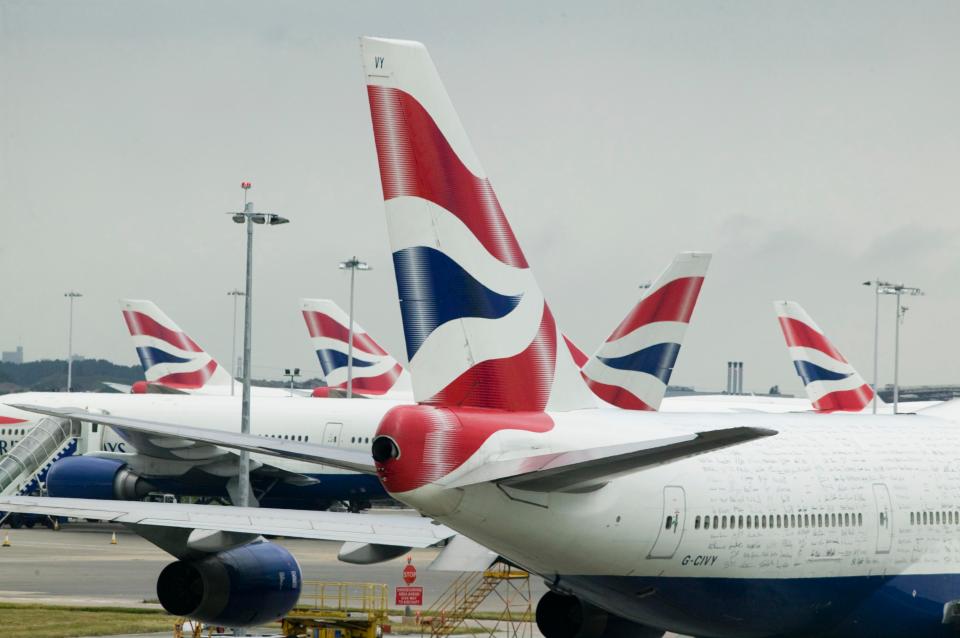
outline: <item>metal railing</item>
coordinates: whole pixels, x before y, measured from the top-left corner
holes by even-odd
[[[297,613],[325,612],[364,613],[371,617],[386,617],[389,587],[385,584],[371,583],[314,581],[306,580],[302,584],[300,598],[293,611]]]
[[[41,469],[48,460],[59,452],[66,440],[79,435],[79,428],[70,420],[48,417],[44,417],[34,424],[24,436],[0,461],[0,494],[4,494],[21,477],[28,478]]]

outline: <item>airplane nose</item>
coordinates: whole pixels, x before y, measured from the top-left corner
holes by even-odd
[[[398,445],[394,439],[388,436],[380,435],[374,439],[371,450],[374,461],[380,464],[384,463],[388,461],[400,458],[400,450]]]

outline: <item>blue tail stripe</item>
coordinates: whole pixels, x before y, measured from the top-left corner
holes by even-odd
[[[179,357],[163,350],[153,347],[137,347],[136,350],[142,366],[145,371],[160,363],[185,363],[190,361],[190,359]]]
[[[816,381],[836,381],[848,378],[853,373],[842,373],[829,370],[807,361],[799,360],[795,360],[794,363],[797,373],[803,379],[805,386]]]
[[[499,319],[510,313],[520,302],[522,295],[502,295],[485,287],[452,259],[438,250],[423,246],[417,246],[394,252],[393,257],[405,335],[408,359],[413,359],[423,342],[440,326],[452,320],[471,317],[489,319]]]
[[[321,366],[325,375],[329,375],[334,370],[348,366],[348,354],[335,349],[318,349],[316,352]],[[354,368],[372,366],[375,362],[361,360],[355,357],[353,359],[353,364]]]
[[[660,343],[623,356],[610,358],[598,357],[601,362],[610,367],[621,370],[645,373],[656,377],[666,384],[668,383],[674,366],[680,350],[680,344],[674,343]]]

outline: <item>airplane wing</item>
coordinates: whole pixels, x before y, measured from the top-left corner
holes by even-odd
[[[326,447],[316,444],[285,440],[232,432],[93,413],[81,409],[63,408],[55,409],[32,405],[11,405],[17,409],[64,419],[71,419],[107,425],[113,428],[141,452],[157,455],[166,454],[168,458],[189,458],[202,453],[208,455],[212,453],[211,446],[242,450],[265,455],[331,466],[362,473],[373,474],[377,473],[369,452]]]
[[[459,476],[452,475],[448,483],[441,480],[436,482],[446,488],[456,488],[487,482],[495,482],[501,485],[523,490],[543,492],[552,491],[574,491],[602,485],[617,476],[776,434],[774,430],[750,427],[736,427],[644,441],[491,461],[473,470]]]
[[[269,535],[404,547],[429,547],[456,535],[454,531],[423,517],[398,514],[363,513],[359,514],[296,510],[109,500],[11,496],[0,498],[0,511],[7,511],[103,520],[141,528],[145,526],[255,535]]]

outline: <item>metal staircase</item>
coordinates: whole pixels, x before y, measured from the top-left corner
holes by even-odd
[[[0,495],[25,495],[39,492],[50,466],[60,458],[71,455],[76,451],[77,439],[80,433],[79,425],[68,420],[46,417],[36,422],[22,439],[5,455],[0,460]]]
[[[469,621],[481,627],[482,632],[491,634],[504,632],[511,637],[532,635],[532,607],[528,573],[501,562],[497,562],[484,572],[467,572],[458,577],[432,607],[421,615],[422,634],[437,637],[449,636]],[[503,606],[492,612],[478,613],[478,609],[482,603],[495,593]]]

